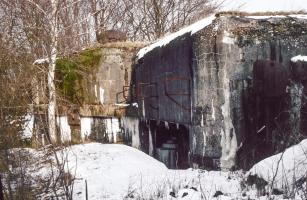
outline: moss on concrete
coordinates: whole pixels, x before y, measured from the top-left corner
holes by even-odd
[[[100,49],[89,49],[91,50],[87,50],[83,51],[77,55],[73,56],[73,58],[72,59],[79,65],[86,68],[86,70],[90,70],[97,67],[99,65],[101,58],[102,54],[102,50]]]
[[[98,68],[101,61],[102,55],[102,49],[98,48],[96,49],[85,50],[77,54],[74,54],[64,58],[57,59],[56,64],[56,79],[58,80],[57,84],[57,88],[60,93],[64,99],[76,104],[82,104],[90,101],[93,99],[92,95],[89,90],[88,82],[89,74],[95,75],[95,72]],[[95,76],[91,78],[95,80]]]

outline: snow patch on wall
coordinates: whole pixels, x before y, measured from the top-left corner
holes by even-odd
[[[104,104],[104,89],[100,87],[99,86],[100,90],[100,94],[99,92],[100,96],[99,95],[100,98],[100,103],[103,104]]]
[[[194,133],[192,136],[192,150],[195,151],[197,146],[197,143],[196,136]]]
[[[166,121],[164,121],[164,125],[167,130],[171,129],[169,127],[169,123]]]
[[[89,117],[81,117],[80,121],[81,125],[81,136],[82,140],[84,140],[88,138],[92,133],[92,130],[95,125],[95,120],[99,120],[98,123],[103,123],[105,128],[104,133],[106,133],[108,136],[108,142],[113,143],[113,142],[116,143],[117,142],[118,134],[121,132],[119,120],[118,118],[94,118],[96,119]]]
[[[95,97],[98,97],[97,85],[95,83],[94,87]]]
[[[222,41],[223,43],[233,45],[235,44],[235,39],[228,31],[224,31],[224,35]]]
[[[302,83],[296,83],[292,82],[287,88],[287,92],[289,93],[291,101],[290,106],[290,119],[291,129],[293,134],[299,134],[300,131],[301,113],[303,93],[304,87]]]
[[[92,118],[88,117],[81,117],[80,119],[81,133],[81,137],[83,141],[88,138],[91,133],[92,123]]]
[[[222,149],[221,164],[221,169],[229,169],[235,165],[235,161],[237,149],[237,140],[235,130],[232,122],[231,115],[230,110],[231,112],[230,105],[230,94],[229,79],[227,78],[227,74],[225,70],[224,74],[223,87],[224,93],[224,97],[225,101],[221,108],[222,110],[224,128],[221,132],[221,145]]]
[[[198,21],[195,23],[187,27],[180,30],[165,37],[160,39],[156,42],[140,50],[137,55],[138,59],[142,58],[144,55],[156,48],[164,46],[171,42],[173,40],[187,33],[190,33],[191,35],[201,30],[212,23],[215,18],[216,18],[215,15],[212,15],[208,17]]]
[[[142,146],[140,144],[139,127],[139,120],[138,118],[128,117],[122,117],[121,119],[121,123],[122,127],[124,130],[124,134],[130,138],[131,138],[131,146],[138,149]]]
[[[57,124],[59,128],[61,140],[62,142],[71,141],[71,131],[69,123],[68,125],[68,120],[67,116],[59,116],[61,117],[57,117],[56,122],[57,120]]]
[[[206,144],[207,140],[207,137],[206,139],[207,132],[203,131],[203,157],[205,154],[206,147],[205,149],[207,142]]]
[[[298,56],[292,57],[291,60],[293,62],[299,62],[297,61],[307,62],[307,56],[303,56],[299,55]]]
[[[216,117],[215,119],[215,113],[214,100],[212,99],[211,105],[212,111],[212,115],[211,116],[214,121],[215,121]]]
[[[145,102],[143,98],[142,100],[142,115],[144,119],[146,114],[145,109]]]
[[[204,125],[204,113],[202,111],[201,116],[201,121],[200,126],[203,127]]]
[[[27,139],[31,138],[33,134],[34,124],[34,115],[28,113],[25,117],[25,123],[23,125],[23,130],[22,139]]]
[[[110,141],[111,142],[112,142],[116,143],[117,141],[117,137],[118,133],[120,133],[119,119],[115,118],[107,118],[106,120],[105,118],[106,130],[107,135],[108,133],[108,137]]]
[[[152,156],[153,156],[153,148],[154,150],[153,144],[153,140],[151,130],[149,126],[149,155]]]

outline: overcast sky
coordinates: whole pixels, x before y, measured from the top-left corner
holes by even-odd
[[[307,11],[307,0],[225,0],[222,10],[225,11],[233,10],[249,12],[257,12],[276,11],[298,11],[303,10]]]

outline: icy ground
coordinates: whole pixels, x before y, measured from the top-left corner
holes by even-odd
[[[262,186],[248,186],[247,181],[247,176],[251,174],[261,177],[270,184],[264,187],[267,189],[271,186],[270,181],[277,171],[276,180],[281,180],[286,173],[290,179],[296,173],[296,180],[301,180],[305,177],[299,188],[306,187],[306,175],[307,167],[305,150],[307,150],[307,140],[305,140],[289,149],[283,153],[282,162],[279,162],[281,154],[275,155],[260,162],[253,167],[249,172],[245,173],[241,171],[228,172],[197,170],[190,169],[184,170],[168,170],[165,165],[144,153],[136,149],[124,145],[92,143],[77,145],[57,150],[57,155],[60,161],[65,163],[65,171],[74,177],[73,188],[73,199],[80,200],[85,199],[86,193],[86,189],[85,181],[87,182],[88,192],[88,199],[93,200],[110,199],[114,200],[127,199],[167,199],[171,200],[175,199],[196,200],[200,199],[211,200],[259,199],[263,200],[268,199],[289,199],[290,197],[286,195],[269,195],[263,196],[259,190]],[[36,180],[40,177],[47,177],[57,172],[51,168],[50,161],[54,161],[54,154],[46,149],[37,150],[29,149],[22,149],[30,153],[34,162],[29,166],[28,173]],[[296,190],[290,199],[305,199],[304,193]],[[280,191],[285,190],[284,185],[278,182],[273,186]],[[46,193],[40,195],[38,199],[50,199],[51,194]],[[285,167],[281,167],[276,170],[276,163],[283,163]],[[294,179],[287,183],[295,185]]]

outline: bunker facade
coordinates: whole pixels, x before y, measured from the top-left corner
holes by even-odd
[[[127,41],[123,42],[110,42],[98,45],[94,47],[80,51],[70,55],[57,58],[56,67],[57,112],[57,142],[78,143],[90,140],[106,143],[123,143],[123,133],[120,128],[120,118],[124,115],[125,111],[127,98],[129,98],[128,90],[131,79],[131,68],[133,58],[139,49],[145,45],[142,43],[135,43]],[[48,101],[47,94],[47,77],[39,73],[35,78],[33,85],[33,97],[35,104],[32,106],[31,125],[29,129],[32,133],[32,140],[34,144],[38,146],[43,145],[48,142],[48,130],[46,129],[47,115],[47,105]],[[44,59],[40,59],[41,61],[34,64],[44,68],[49,63]]]
[[[283,15],[269,16],[235,15],[222,14],[210,17],[165,38],[152,45],[140,50],[132,72],[131,87],[131,101],[138,104],[138,116],[127,115],[121,119],[121,125],[124,130],[127,143],[146,152],[164,162],[169,168],[185,168],[193,166],[197,167],[229,169],[237,166],[247,168],[257,161],[282,150],[306,134],[307,124],[306,108],[307,81],[307,63],[303,56],[307,54],[307,17],[303,15]]]
[[[81,142],[88,139],[105,143],[125,143],[141,150],[165,163],[170,168],[185,168],[192,167],[218,169],[230,169],[234,167],[248,168],[257,161],[282,150],[307,136],[307,97],[307,15],[292,15],[284,13],[267,16],[254,15],[243,13],[220,13],[201,20],[146,47],[137,52],[145,44],[128,42],[116,42],[106,43],[96,48],[85,50],[77,54],[57,59],[57,92],[61,97],[58,101],[58,111],[57,122],[60,141]],[[46,77],[41,77],[36,80],[33,91],[35,102],[33,109],[33,138],[43,145],[47,134],[45,129],[46,113]],[[43,85],[39,89],[36,85]],[[136,60],[132,62],[136,54]]]

